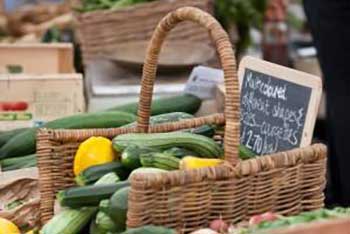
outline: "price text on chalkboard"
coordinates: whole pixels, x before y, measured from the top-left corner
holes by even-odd
[[[260,155],[268,154],[280,151],[283,151],[299,147],[302,140],[304,127],[310,99],[312,91],[312,88],[304,86],[247,68],[245,68],[241,88],[241,143]]]

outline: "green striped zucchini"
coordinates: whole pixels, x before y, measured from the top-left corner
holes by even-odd
[[[142,154],[140,158],[140,159],[142,166],[147,167],[153,167],[166,170],[175,170],[179,169],[180,159],[177,158],[169,154],[163,153],[149,153],[145,154]]]
[[[62,211],[56,215],[46,224],[44,226],[41,231],[42,234],[77,234],[87,225],[98,209],[95,207],[86,207],[79,209],[66,209]]]
[[[118,152],[122,152],[125,148],[131,145],[137,145],[143,147],[148,147],[160,150],[165,150],[174,147],[179,147],[191,150],[199,154],[199,156],[206,157],[221,157],[223,153],[223,149],[212,139],[207,137],[195,134],[179,132],[171,132],[169,133],[153,133],[149,134],[143,133],[138,133],[119,135],[113,139],[113,145],[114,149]]]

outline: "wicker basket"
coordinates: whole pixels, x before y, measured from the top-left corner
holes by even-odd
[[[76,15],[77,27],[83,55],[84,64],[88,64],[92,60],[100,57],[111,51],[116,51],[114,47],[121,43],[136,41],[148,41],[151,37],[154,30],[160,20],[168,13],[180,7],[189,6],[196,7],[211,13],[213,12],[213,0],[162,0],[153,2],[140,4],[116,10],[102,10]],[[169,36],[171,40],[187,40],[195,42],[211,42],[206,30],[196,27],[194,23],[186,22]]]
[[[145,62],[138,113],[139,117],[137,127],[133,128],[78,130],[49,130],[43,129],[39,131],[37,150],[40,175],[41,205],[41,216],[43,224],[52,217],[55,193],[59,190],[73,185],[72,162],[79,143],[91,136],[103,136],[111,138],[119,134],[134,132],[166,132],[198,126],[206,123],[225,124],[224,141],[226,159],[229,163],[223,166],[185,171],[178,171],[155,175],[136,175],[131,178],[131,191],[129,195],[128,227],[136,227],[147,224],[162,225],[178,229],[182,232],[186,233],[201,227],[207,226],[209,221],[220,216],[227,221],[240,222],[255,214],[270,211],[278,212],[284,215],[296,214],[302,211],[317,209],[323,207],[326,164],[326,147],[320,144],[265,156],[245,161],[239,161],[238,156],[239,134],[239,92],[235,61],[232,48],[227,35],[217,21],[210,15],[198,9],[190,7],[185,7],[168,14],[157,27],[149,46]],[[226,101],[225,115],[219,114],[149,127],[150,106],[154,81],[156,73],[158,55],[165,38],[169,31],[182,21],[193,21],[208,29],[219,54],[224,73],[227,96]]]

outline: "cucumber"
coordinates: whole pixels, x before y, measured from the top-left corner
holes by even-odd
[[[110,199],[110,208],[108,213],[109,215],[115,223],[116,225],[116,229],[119,231],[123,231],[126,229],[126,225],[128,206],[128,196],[130,189],[130,187],[124,187],[113,194]]]
[[[75,179],[76,183],[81,186],[85,185],[89,185],[94,183],[98,180],[103,176],[111,172],[112,172],[116,173],[121,180],[123,180],[127,179],[131,171],[123,166],[121,162],[115,161],[113,162],[112,162],[100,165],[93,166],[88,168],[79,174]]]
[[[107,128],[118,127],[135,121],[137,117],[132,114],[121,112],[105,112],[103,113],[96,113],[80,114],[51,121],[46,123],[43,127],[53,129],[74,129],[97,128]],[[36,149],[36,128],[31,128],[19,134],[12,138],[4,145],[0,149],[0,159],[19,156],[22,155],[27,155],[35,153]]]
[[[1,147],[8,141],[13,137],[20,133],[21,133],[29,129],[30,128],[18,128],[20,129],[16,129],[3,132],[0,133],[0,147]]]
[[[169,154],[163,153],[148,153],[146,154],[141,154],[140,159],[142,166],[147,167],[153,167],[166,170],[175,170],[179,169],[180,159],[177,158]]]
[[[103,185],[94,185],[79,187],[75,187],[71,188],[58,192],[57,198],[61,206],[64,206],[72,208],[88,207],[97,206],[99,205],[100,201],[110,198],[114,193],[120,189],[130,185],[129,181],[123,181],[115,184]]]
[[[122,152],[126,148],[131,145],[137,145],[143,147],[149,147],[160,150],[165,150],[174,147],[179,147],[191,150],[199,154],[199,156],[208,158],[213,157],[221,157],[223,154],[223,150],[213,139],[203,136],[195,134],[179,132],[172,132],[168,133],[153,133],[149,134],[143,133],[138,133],[119,135],[113,139],[113,145],[114,149],[118,152]]]
[[[186,156],[198,156],[198,154],[197,153],[190,150],[189,150],[182,148],[177,147],[173,147],[169,149],[164,151],[163,153],[168,154],[169,154],[180,159]]]
[[[143,154],[153,152],[158,152],[157,150],[147,147],[143,147],[136,145],[130,145],[123,150],[123,151],[121,155],[121,162],[123,166],[131,170],[137,169],[138,168],[142,166],[140,160],[140,155]]]
[[[37,165],[37,161],[36,154],[31,154],[33,155],[29,155],[20,157],[11,158],[0,160],[0,164],[2,172],[3,171],[7,171],[21,169],[25,168],[36,167]]]
[[[197,112],[201,105],[201,99],[193,95],[187,94],[183,94],[177,96],[162,98],[157,99],[152,101],[151,110],[151,115],[157,115],[174,112],[183,112],[193,114]],[[137,114],[138,108],[138,102],[129,103],[124,105],[111,108],[106,111],[123,111],[128,112],[133,114]]]

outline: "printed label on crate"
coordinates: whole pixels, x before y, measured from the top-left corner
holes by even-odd
[[[322,82],[320,78],[312,75],[253,58],[248,57],[242,60],[239,70],[239,76],[241,91],[241,143],[259,155],[269,154],[309,145],[311,142],[315,123],[322,92]]]
[[[2,112],[4,113],[0,113],[0,121],[26,121],[34,119],[32,113],[28,113],[18,112],[19,113],[13,112],[14,113],[8,112]]]
[[[193,70],[189,78],[184,91],[186,93],[194,95],[204,100],[205,99],[211,99],[215,97],[215,95],[216,85],[224,83],[224,75],[222,70],[203,66],[198,66],[193,69]]]

